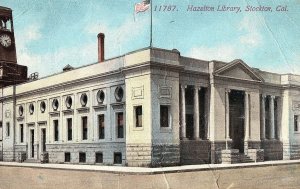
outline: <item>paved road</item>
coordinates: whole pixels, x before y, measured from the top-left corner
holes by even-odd
[[[85,171],[63,170],[59,170],[39,168],[28,168],[0,166],[0,189],[16,189],[20,188],[24,189],[45,188],[53,188],[57,189],[62,188],[68,189],[69,188],[75,189],[80,188],[90,189],[94,188],[105,189],[115,188],[126,189],[158,189],[162,188],[181,189],[197,189],[202,188],[206,189],[213,188],[268,188],[300,188],[300,164],[294,164],[290,165],[286,165],[259,167],[255,167],[234,169],[227,169],[203,171],[175,173],[147,175],[136,175],[122,174],[104,173],[97,171]]]

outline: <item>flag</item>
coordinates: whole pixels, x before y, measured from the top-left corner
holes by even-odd
[[[140,3],[136,3],[134,8],[135,12],[135,13],[144,12],[149,9],[150,5],[150,0],[144,0]]]

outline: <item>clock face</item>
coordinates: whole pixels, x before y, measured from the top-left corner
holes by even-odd
[[[5,47],[10,47],[12,43],[11,37],[7,34],[1,34],[0,37],[0,44]]]

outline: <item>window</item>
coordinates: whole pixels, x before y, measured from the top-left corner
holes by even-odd
[[[40,104],[40,109],[42,113],[44,113],[46,109],[46,104],[43,100]]]
[[[122,154],[119,152],[115,152],[114,155],[114,164],[122,164]]]
[[[24,110],[23,106],[19,106],[19,110],[18,113],[19,111],[19,116],[23,116]]]
[[[169,119],[168,121],[169,117],[169,107],[165,105],[161,105],[160,108],[160,126],[163,127],[168,127],[169,125]]]
[[[72,97],[71,96],[67,96],[65,103],[68,110],[69,109],[72,107]]]
[[[86,153],[82,152],[80,152],[79,155],[79,162],[81,163],[85,163],[86,161]]]
[[[96,158],[96,163],[103,163],[103,153],[101,152],[96,152],[95,157],[96,155],[95,160]]]
[[[105,94],[103,90],[99,90],[97,93],[97,102],[99,103],[103,103],[105,98]]]
[[[10,135],[10,123],[8,121],[6,124],[6,136],[9,137]]]
[[[102,115],[98,115],[98,119],[99,129],[99,139],[104,139],[105,137],[105,125],[104,118],[104,114],[100,114]]]
[[[82,138],[83,140],[87,140],[88,138],[88,132],[87,121],[87,117],[85,116],[83,117],[82,118]]]
[[[59,137],[59,126],[58,128],[59,124],[58,126],[58,120],[53,120],[54,132],[54,141],[58,141]]]
[[[68,136],[68,141],[71,141],[72,139],[72,118],[68,118],[67,120],[67,124]]]
[[[52,107],[54,111],[57,111],[59,106],[59,103],[57,99],[54,99],[52,103]]]
[[[29,106],[29,113],[32,115],[34,112],[34,105],[31,103]]]
[[[294,115],[294,131],[299,131],[298,124],[298,115]]]
[[[122,87],[117,87],[115,90],[115,95],[116,101],[120,102],[123,98],[124,92]]]
[[[83,108],[84,107],[87,105],[88,98],[86,93],[84,93],[81,95],[80,102]]]
[[[23,124],[20,124],[20,143],[23,143],[24,141],[24,129]]]
[[[65,152],[65,162],[70,162],[71,158],[71,156],[70,152]]]
[[[135,117],[136,127],[142,127],[143,126],[142,123],[142,106],[139,106],[135,107]]]
[[[117,138],[124,138],[124,134],[123,119],[123,112],[119,112],[118,114],[117,112]]]

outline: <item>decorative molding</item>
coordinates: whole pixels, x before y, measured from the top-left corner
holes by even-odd
[[[59,111],[55,111],[53,112],[49,112],[49,115],[54,116],[59,116],[60,114],[60,112]]]
[[[87,113],[91,110],[90,109],[89,107],[79,107],[81,108],[77,108],[77,111],[80,113]]]
[[[159,89],[159,97],[162,98],[171,98],[172,96],[172,87],[166,86],[160,86]]]
[[[17,121],[21,122],[22,121],[24,120],[24,116],[19,116],[21,117],[17,117]]]
[[[141,87],[132,87],[132,99],[143,99],[144,97],[144,86],[139,86]]]
[[[47,121],[39,121],[36,123],[40,126],[45,126],[47,123]]]
[[[68,110],[63,110],[61,111],[65,114],[73,114],[74,112],[74,110],[72,109],[66,109]]]
[[[105,110],[107,107],[107,105],[101,104],[100,105],[96,105],[92,107],[96,110]]]
[[[300,101],[294,101],[292,102],[293,106],[292,105],[293,109],[294,110],[300,110]]]

